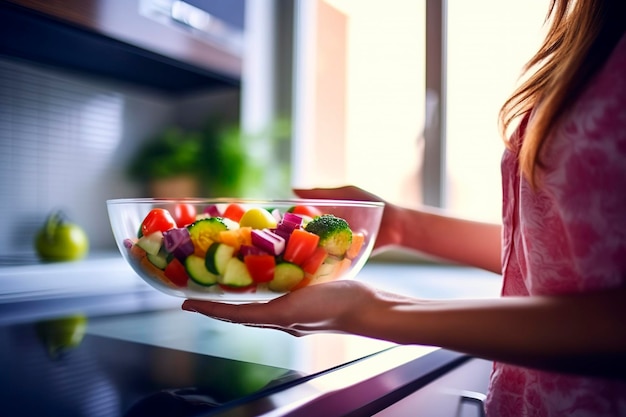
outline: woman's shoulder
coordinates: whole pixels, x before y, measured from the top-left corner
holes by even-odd
[[[626,35],[624,35],[616,45],[608,59],[591,80],[586,88],[576,101],[558,129],[554,133],[555,137],[551,139],[548,161],[556,159],[555,167],[562,166],[560,159],[570,156],[583,156],[590,153],[605,153],[609,159],[618,162],[620,166],[626,156]]]
[[[617,44],[612,53],[612,57],[613,57],[619,62],[621,62],[621,65],[626,65],[626,33],[624,33],[621,37]]]
[[[626,246],[622,240],[618,248],[610,242],[620,241],[619,234],[626,230],[626,218],[623,214],[626,209],[626,195],[623,190],[626,185],[626,111],[626,36],[623,36],[608,59],[573,106],[563,122],[553,133],[553,137],[546,146],[544,163],[545,167],[540,174],[544,192],[557,207],[563,222],[570,231],[570,238],[578,241],[583,245],[591,245],[592,240],[597,241],[597,248],[602,248],[603,256],[614,254],[616,259],[626,256]]]
[[[587,94],[583,94],[582,100],[586,99],[605,99],[610,101],[617,100],[626,100],[626,34],[624,34],[618,42],[610,55],[595,77],[591,81],[587,90]]]

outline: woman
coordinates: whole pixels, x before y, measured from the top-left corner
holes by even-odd
[[[503,274],[502,298],[491,300],[462,300],[428,301],[381,292],[355,281],[337,282],[304,288],[265,304],[230,305],[186,300],[182,308],[220,319],[255,326],[274,328],[299,336],[317,332],[346,332],[403,343],[435,345],[495,361],[486,406],[489,416],[626,416],[626,8],[624,0],[552,0],[549,16],[551,26],[543,45],[527,66],[529,77],[502,107],[501,118],[503,133],[513,128],[502,162],[503,188],[503,226],[454,219],[434,211],[409,209],[387,203],[376,250],[396,245]],[[354,186],[335,189],[298,190],[297,195],[308,198],[378,199]]]

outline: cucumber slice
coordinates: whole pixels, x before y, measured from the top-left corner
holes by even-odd
[[[174,255],[170,253],[165,249],[164,245],[162,245],[158,253],[155,255],[146,252],[147,259],[154,265],[159,269],[164,270],[171,261],[173,259]]]
[[[253,280],[244,262],[233,256],[226,264],[224,274],[218,278],[220,284],[236,287],[245,287],[253,284]]]
[[[198,284],[205,286],[209,286],[217,283],[218,277],[214,274],[207,270],[205,264],[205,260],[201,257],[192,254],[185,259],[185,268],[189,276],[192,280]]]
[[[166,256],[161,252],[159,252],[159,253],[155,255],[148,253],[146,255],[148,260],[159,269],[165,269],[168,263],[168,260]]]
[[[220,232],[228,230],[227,226],[224,222],[222,218],[216,217],[209,218],[204,218],[196,221],[187,227],[190,234],[190,238],[196,247],[204,251],[208,250],[208,247],[214,242],[218,240]]]
[[[276,265],[273,280],[268,283],[268,286],[270,290],[278,292],[285,292],[289,291],[301,281],[304,277],[304,271],[297,265],[292,263],[284,262]]]
[[[223,275],[225,271],[227,263],[232,259],[235,251],[234,247],[222,243],[214,242],[209,247],[206,253],[205,261],[206,269],[210,272],[217,275]]]
[[[141,248],[145,250],[147,254],[158,255],[160,250],[163,243],[163,233],[157,230],[156,232],[143,236],[137,240],[136,244]]]

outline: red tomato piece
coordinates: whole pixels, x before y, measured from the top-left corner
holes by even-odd
[[[309,274],[313,274],[317,271],[328,255],[327,251],[323,247],[318,246],[315,250],[312,255],[303,262],[301,266],[304,272]]]
[[[293,263],[297,265],[301,265],[314,254],[319,242],[319,236],[302,229],[295,229],[289,237],[283,257],[285,261]]]
[[[224,209],[223,217],[227,218],[236,222],[239,222],[241,218],[245,212],[245,208],[241,205],[236,203],[232,203],[227,206],[225,210]]]
[[[270,282],[274,277],[274,271],[276,263],[274,255],[248,255],[244,257],[244,262],[253,280],[258,283],[261,282]]]
[[[196,218],[196,209],[193,204],[185,203],[178,203],[174,208],[174,212],[173,217],[178,227],[181,228],[186,226],[194,222]]]
[[[166,267],[164,271],[165,276],[175,285],[178,287],[186,287],[188,282],[189,277],[183,264],[175,257]]]
[[[304,215],[313,218],[322,214],[320,210],[315,207],[303,205],[297,205],[292,208],[291,208],[290,212],[295,214]]]
[[[164,232],[171,229],[177,227],[176,222],[168,210],[161,208],[153,208],[147,215],[143,221],[141,227],[141,233],[145,236],[158,231]]]

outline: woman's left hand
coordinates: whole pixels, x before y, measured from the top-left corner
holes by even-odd
[[[362,334],[368,333],[368,319],[380,303],[400,296],[381,292],[357,281],[349,280],[342,280],[306,287],[286,294],[270,301],[241,304],[232,304],[209,301],[193,300],[186,300],[181,308],[188,311],[194,311],[215,319],[256,327],[277,329],[295,336],[300,336],[320,332],[328,332]]]

